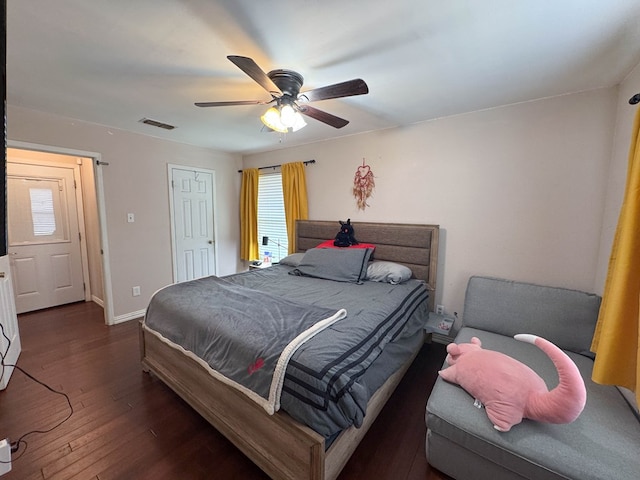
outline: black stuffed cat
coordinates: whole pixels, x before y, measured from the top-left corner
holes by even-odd
[[[341,228],[335,238],[334,242],[334,246],[341,247],[348,247],[352,245],[356,245],[359,243],[356,239],[354,235],[354,227],[350,223],[350,218],[345,222],[339,221]]]

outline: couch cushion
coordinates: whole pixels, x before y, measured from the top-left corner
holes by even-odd
[[[587,480],[610,478],[636,480],[640,471],[640,457],[638,447],[640,440],[640,424],[616,387],[598,385],[590,380],[593,362],[590,358],[567,351],[581,371],[587,388],[587,404],[579,418],[571,424],[555,425],[525,420],[508,432],[502,433],[495,430],[483,409],[474,408],[471,396],[460,387],[438,378],[427,404],[426,416],[427,426],[430,431],[510,471],[530,479],[554,479],[565,478]],[[551,361],[536,347],[504,336],[463,326],[456,339],[457,343],[467,342],[474,336],[480,337],[484,348],[500,351],[517,359],[530,366],[546,381],[550,389],[557,385],[557,374]]]
[[[588,355],[600,306],[600,297],[594,294],[569,289],[543,286],[488,277],[472,276],[467,284],[462,325],[502,334],[510,337],[519,333],[534,334],[545,338],[565,350]]]

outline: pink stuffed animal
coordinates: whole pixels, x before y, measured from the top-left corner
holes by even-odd
[[[581,375],[575,363],[559,348],[552,343],[536,335],[521,334],[513,336],[517,340],[534,344],[544,352],[553,362],[558,372],[559,384],[549,392],[543,379],[530,368],[513,358],[499,352],[481,349],[481,340],[474,336],[468,344],[449,344],[447,348],[448,355],[446,361],[450,366],[440,371],[439,375],[447,381],[458,384],[484,405],[488,416],[497,431],[506,432],[525,418],[548,423],[560,424],[573,422],[582,411],[586,402],[586,389]]]

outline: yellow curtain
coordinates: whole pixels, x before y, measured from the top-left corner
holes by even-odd
[[[635,118],[629,155],[625,193],[612,248],[603,297],[592,345],[592,351],[596,353],[596,358],[592,378],[596,383],[615,385],[626,387],[635,392],[638,403],[640,403],[640,372],[638,368],[640,363],[639,335],[640,329],[640,159],[640,109],[637,109]]]
[[[257,215],[259,172],[257,168],[243,170],[242,177],[240,207],[241,235],[240,252],[242,260],[253,260],[258,259],[258,243],[257,239],[258,233]]]
[[[303,162],[292,162],[294,163],[283,164],[281,168],[284,202],[288,242],[288,254],[296,252],[295,235],[295,222],[299,219],[308,219],[308,209],[306,183],[305,168]]]

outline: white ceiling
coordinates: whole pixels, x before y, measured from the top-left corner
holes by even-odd
[[[640,61],[640,0],[322,0],[8,0],[7,104],[48,112],[103,125],[225,151],[245,153],[276,149],[540,98],[617,85]],[[368,95],[315,102],[313,106],[351,121],[339,130],[309,118],[307,128],[283,137],[262,131],[259,117],[267,107],[259,105],[206,108],[194,107],[195,101],[270,100],[269,94],[227,59],[227,55],[251,56],[265,72],[279,68],[295,70],[305,77],[302,91],[361,77],[371,90]],[[145,117],[178,126],[171,132],[138,122]]]

